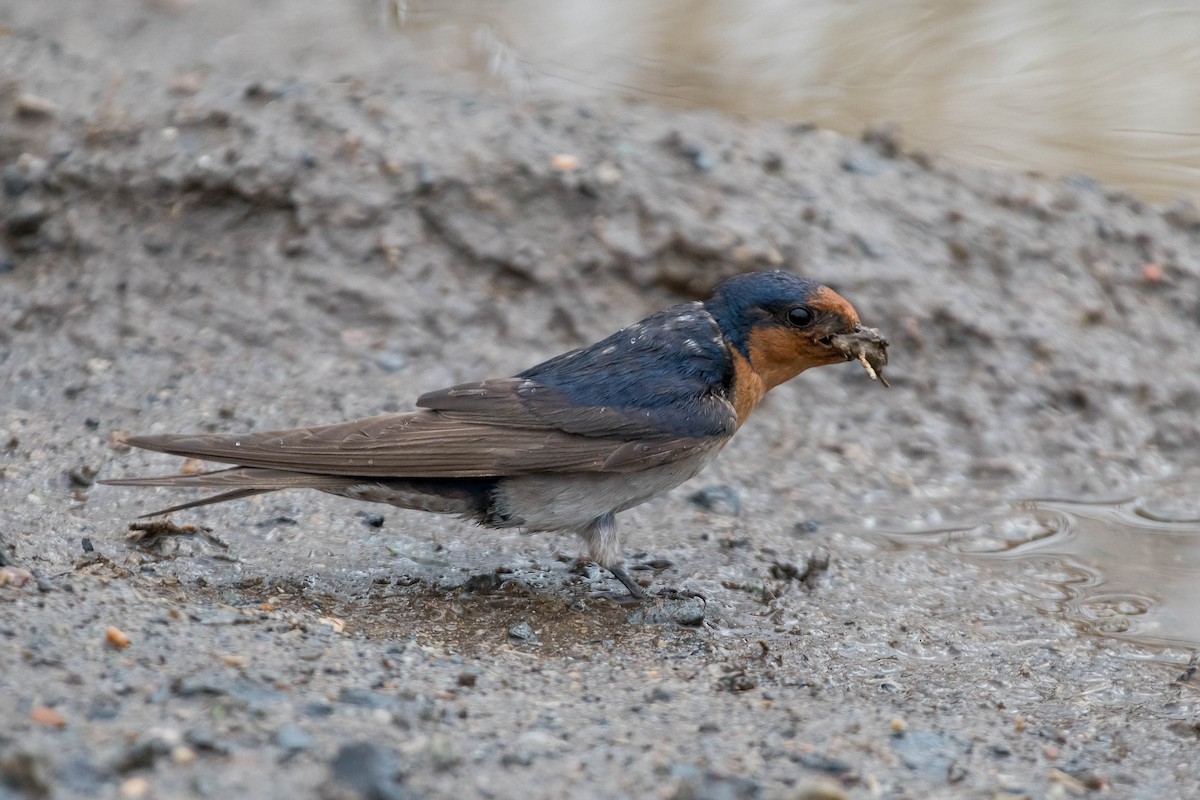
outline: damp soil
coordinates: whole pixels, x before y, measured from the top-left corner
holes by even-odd
[[[180,45],[179,16],[158,9],[141,26],[113,27],[129,58],[79,44],[43,20],[0,33],[0,464],[0,797],[958,797],[1197,797],[1200,731],[1195,641],[1120,637],[1075,621],[1048,598],[1073,579],[1051,559],[1027,571],[903,533],[970,529],[1027,497],[1085,501],[1151,495],[1159,480],[1194,485],[1200,441],[1200,213],[1185,202],[1163,209],[1091,180],[972,170],[906,147],[886,126],[859,137],[630,102],[479,93],[372,38],[347,66],[316,50],[304,61],[200,56]],[[854,362],[820,369],[775,390],[708,471],[672,494],[621,515],[627,555],[654,599],[638,609],[611,600],[616,582],[584,561],[570,537],[481,531],[455,521],[309,493],[281,493],[185,512],[155,542],[127,540],[129,522],[179,496],[95,485],[98,478],[178,470],[179,461],[122,447],[121,433],[273,429],[408,409],[420,392],[487,376],[506,376],[750,269],[787,268],[834,285],[889,342],[886,390]],[[1173,553],[1175,574],[1187,574],[1195,545]],[[1154,587],[1124,586],[1153,603]]]

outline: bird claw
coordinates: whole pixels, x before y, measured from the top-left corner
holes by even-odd
[[[606,600],[622,607],[629,607],[640,606],[645,602],[646,598],[644,594],[640,597],[636,597],[630,594],[609,591],[592,593],[590,596],[594,599]]]
[[[648,595],[639,586],[636,594],[628,584],[629,594],[623,594],[615,592],[600,592],[592,594],[592,598],[608,600],[620,606],[627,607],[660,604],[664,602],[677,601],[698,600],[707,607],[707,597],[697,592],[690,590],[682,590],[672,587],[663,587]]]
[[[633,601],[640,602],[646,599],[646,595],[641,586],[635,581],[631,577],[623,566],[618,564],[607,568],[626,588]]]

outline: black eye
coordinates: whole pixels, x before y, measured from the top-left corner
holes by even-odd
[[[789,324],[802,328],[812,324],[815,318],[814,312],[809,308],[805,306],[797,306],[787,311],[786,318]]]

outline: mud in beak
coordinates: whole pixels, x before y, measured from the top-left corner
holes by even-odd
[[[855,330],[849,333],[829,335],[818,340],[821,345],[829,347],[844,357],[847,361],[858,360],[872,380],[877,380],[885,387],[891,386],[883,374],[883,368],[888,362],[887,350],[889,343],[879,330],[855,325]]]

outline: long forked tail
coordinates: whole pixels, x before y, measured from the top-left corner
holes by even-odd
[[[309,488],[335,492],[355,483],[355,480],[343,477],[246,467],[235,467],[208,472],[101,480],[97,482],[106,485],[150,487],[207,488],[227,490],[216,494],[141,515],[142,518],[162,515],[186,509],[234,500],[287,488]]]

